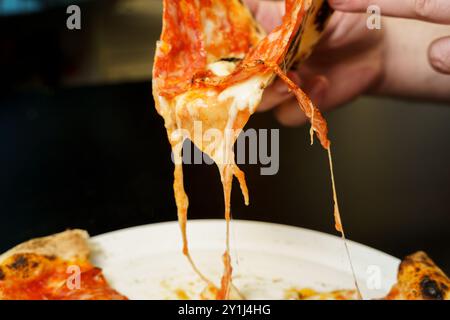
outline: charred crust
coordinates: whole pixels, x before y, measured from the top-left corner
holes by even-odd
[[[5,277],[6,277],[4,272],[3,271],[1,267],[0,268],[0,281],[5,279]]]
[[[40,267],[40,261],[35,259],[33,255],[24,254],[20,254],[13,256],[12,262],[6,265],[7,268],[12,271],[24,278],[27,278],[30,274],[34,270]],[[5,276],[4,272],[2,270],[3,276]],[[1,281],[1,276],[0,279]]]
[[[421,280],[420,284],[421,292],[424,298],[426,299],[439,300],[443,300],[444,294],[438,283],[436,281],[432,280],[427,276],[426,276]]]
[[[328,1],[325,0],[319,10],[315,20],[315,24],[317,28],[318,31],[321,32],[325,29],[326,24],[329,18],[333,12],[333,10],[330,6],[328,2]]]
[[[433,268],[436,266],[435,265],[426,254],[422,252],[418,252],[417,254],[405,257],[399,267],[399,272],[403,272],[406,268],[413,267],[416,272],[419,272],[423,270],[422,266],[423,267]],[[417,263],[421,263],[418,266]]]
[[[24,255],[18,255],[14,257],[14,261],[8,267],[14,270],[19,270],[27,268],[29,263],[28,258]]]

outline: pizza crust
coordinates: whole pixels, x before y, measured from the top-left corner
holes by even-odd
[[[90,248],[88,243],[89,235],[86,231],[78,229],[69,230],[49,236],[33,239],[20,244],[4,253],[0,257],[0,264],[1,264],[13,255],[30,253],[45,256],[57,257],[64,260],[87,260],[90,253]]]
[[[429,257],[426,253],[420,251],[405,258],[399,266],[398,277],[398,281],[386,298],[389,300],[450,300],[450,280],[446,275]]]

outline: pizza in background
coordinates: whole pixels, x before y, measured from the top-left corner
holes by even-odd
[[[70,230],[47,237],[34,239],[19,245],[8,251],[0,256],[0,300],[123,300],[127,298],[111,288],[103,275],[101,270],[90,263],[89,258],[90,250],[88,241],[89,237],[88,232],[81,230]]]

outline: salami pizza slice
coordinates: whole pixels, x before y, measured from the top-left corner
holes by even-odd
[[[195,271],[212,288],[216,288],[200,271],[194,263],[189,253],[186,232],[188,201],[183,185],[182,144],[188,138],[201,150],[211,157],[218,166],[223,186],[227,227],[226,249],[223,258],[225,269],[220,288],[216,290],[218,299],[228,298],[231,290],[231,265],[229,251],[230,196],[233,177],[238,178],[246,205],[249,199],[244,173],[235,165],[233,146],[239,134],[260,103],[264,89],[279,75],[296,95],[302,109],[311,121],[311,138],[316,133],[323,147],[329,151],[330,145],[326,121],[309,99],[285,74],[294,63],[307,57],[318,40],[331,13],[327,0],[286,0],[286,12],[281,25],[266,36],[241,0],[164,0],[163,29],[157,48],[153,72],[153,92],[157,111],[164,119],[175,162],[174,189],[179,221],[183,237],[183,250]],[[337,230],[342,231],[336,204]],[[197,133],[201,131],[218,133],[213,135]]]

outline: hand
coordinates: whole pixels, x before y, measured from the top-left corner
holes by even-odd
[[[307,62],[298,69],[292,71],[287,75],[307,93],[315,104],[323,111],[328,111],[353,99],[361,94],[369,91],[376,86],[382,76],[383,38],[383,32],[370,30],[366,26],[367,14],[335,12],[325,32],[321,42]],[[273,85],[266,90],[259,111],[264,111],[274,108],[274,113],[279,122],[288,126],[294,126],[304,124],[307,120],[304,114],[299,108],[297,100],[289,93],[285,84],[279,78]],[[245,0],[263,27],[269,31],[281,23],[281,19],[284,14],[284,2],[261,0]]]
[[[389,18],[383,19],[381,30],[369,30],[366,26],[367,16],[366,12],[369,4],[380,5],[382,15],[410,18],[419,18],[424,20],[445,23],[450,19],[450,0],[441,0],[329,0],[330,4],[339,11],[335,12],[320,43],[312,56],[299,70],[295,70],[288,75],[309,94],[315,104],[325,112],[349,101],[362,94],[368,93],[416,98],[450,100],[450,82],[448,76],[435,72],[450,73],[450,41],[448,37],[443,37],[449,30],[448,26],[425,23],[419,21]],[[266,90],[260,110],[264,111],[275,107],[274,112],[279,121],[286,125],[297,125],[306,122],[306,118],[299,109],[296,102],[285,89],[284,84],[277,80],[274,85]],[[265,0],[245,0],[261,24],[269,31],[281,22],[285,3]],[[432,44],[428,49],[429,42],[437,38]],[[422,8],[420,3],[427,3]]]
[[[331,5],[337,10],[349,12],[365,12],[369,5],[376,5],[380,7],[383,15],[402,18],[414,19],[443,24],[450,24],[450,0],[398,0],[394,1],[390,0],[330,0]],[[450,28],[448,29],[449,36],[443,37],[432,42],[429,48],[429,60],[434,69],[439,72],[450,74]]]

